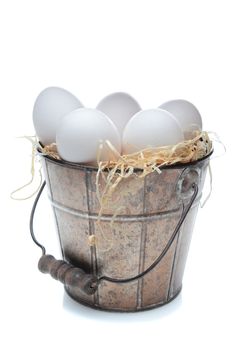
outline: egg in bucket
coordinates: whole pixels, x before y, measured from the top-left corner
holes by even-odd
[[[212,144],[206,133],[199,130],[192,130],[192,139],[186,140],[178,117],[164,109],[155,109],[146,111],[136,110],[135,115],[130,115],[122,131],[118,131],[117,126],[103,111],[79,107],[62,117],[56,127],[56,145],[38,145],[38,153],[41,157],[48,193],[54,213],[62,254],[62,260],[57,260],[51,255],[46,254],[45,249],[34,236],[33,221],[36,206],[45,185],[41,187],[34,204],[31,217],[31,228],[32,238],[41,248],[43,253],[39,263],[40,271],[47,273],[64,284],[66,292],[76,301],[97,309],[120,311],[138,311],[160,306],[174,299],[181,290],[184,270],[196,216],[212,149]],[[99,140],[103,146],[99,154]],[[118,110],[124,109],[122,104]]]

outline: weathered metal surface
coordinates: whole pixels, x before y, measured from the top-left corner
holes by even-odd
[[[161,174],[153,173],[142,179],[133,176],[120,183],[114,195],[112,201],[103,212],[100,227],[97,223],[97,216],[100,209],[96,193],[96,171],[90,168],[61,163],[44,156],[43,161],[43,167],[49,189],[48,194],[52,202],[60,240],[63,259],[75,266],[82,268],[88,273],[92,273],[97,276],[105,275],[116,278],[128,278],[136,275],[150,266],[163,250],[181,216],[183,208],[183,203],[187,203],[191,196],[191,184],[196,181],[199,188],[199,193],[195,202],[171,247],[157,267],[141,279],[128,283],[118,284],[107,281],[101,281],[98,287],[98,291],[93,295],[86,295],[77,288],[70,286],[66,286],[67,292],[76,300],[97,308],[110,310],[135,311],[157,306],[167,302],[177,295],[181,288],[183,275],[199,200],[203,186],[206,170],[208,163],[208,158],[191,165],[163,169]],[[115,205],[122,208],[112,227],[110,220],[115,211]],[[96,246],[90,246],[88,237],[96,235]]]

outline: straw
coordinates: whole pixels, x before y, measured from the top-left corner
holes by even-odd
[[[29,195],[27,196],[16,196],[17,193],[18,195],[24,189],[32,185],[34,181],[36,174],[35,168],[36,154],[36,149],[38,144],[36,136],[21,136],[17,138],[27,139],[30,142],[32,146],[31,163],[31,171],[30,169],[31,176],[30,180],[25,184],[16,189],[17,190],[12,191],[10,195],[11,199],[20,201],[29,199],[33,197],[39,190],[42,184],[43,178],[42,180],[41,164],[39,170],[38,168],[39,179],[39,183],[35,190]]]

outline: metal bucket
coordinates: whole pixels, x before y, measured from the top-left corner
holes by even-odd
[[[62,281],[65,285],[66,292],[75,300],[86,305],[99,309],[119,311],[139,311],[163,305],[176,297],[181,289],[184,270],[196,216],[209,160],[208,156],[199,161],[189,164],[164,167],[161,174],[153,172],[142,179],[132,176],[120,182],[113,199],[124,210],[115,219],[112,231],[110,224],[114,211],[110,206],[102,212],[101,225],[104,235],[99,231],[99,227],[96,223],[99,210],[99,204],[96,193],[96,168],[72,164],[52,159],[47,156],[42,156],[42,163],[48,189],[48,194],[53,208],[64,261],[53,263],[53,268],[48,268],[47,263],[42,259],[39,264],[41,272],[50,272],[52,276]],[[91,281],[93,290],[86,288],[86,279],[82,280],[84,275],[94,277]],[[88,237],[95,235],[97,244],[90,246]],[[71,271],[71,265],[77,273],[65,278],[65,273]],[[74,283],[75,276],[81,278],[79,282]],[[49,261],[55,261],[53,257],[47,256]]]

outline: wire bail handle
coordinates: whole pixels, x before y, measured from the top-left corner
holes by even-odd
[[[39,243],[34,234],[34,229],[33,224],[35,211],[39,200],[46,184],[46,182],[44,181],[35,199],[32,209],[30,219],[30,230],[31,236],[35,244],[40,247],[42,251],[42,255],[38,263],[38,267],[41,272],[50,274],[53,278],[58,280],[67,286],[76,287],[86,294],[91,295],[95,293],[98,287],[99,283],[103,280],[115,283],[128,283],[139,279],[143,277],[156,267],[168,251],[176,237],[180,229],[198,194],[198,185],[197,185],[199,173],[196,168],[186,172],[183,171],[177,185],[177,193],[182,200],[183,211],[179,220],[169,240],[161,253],[147,269],[141,273],[129,278],[123,279],[119,279],[106,276],[94,276],[96,275],[86,273],[83,269],[72,265],[63,260],[57,260],[51,255],[46,254],[46,248],[40,243]],[[185,207],[184,200],[190,196],[191,195],[189,202]],[[195,182],[191,182],[193,178]]]

